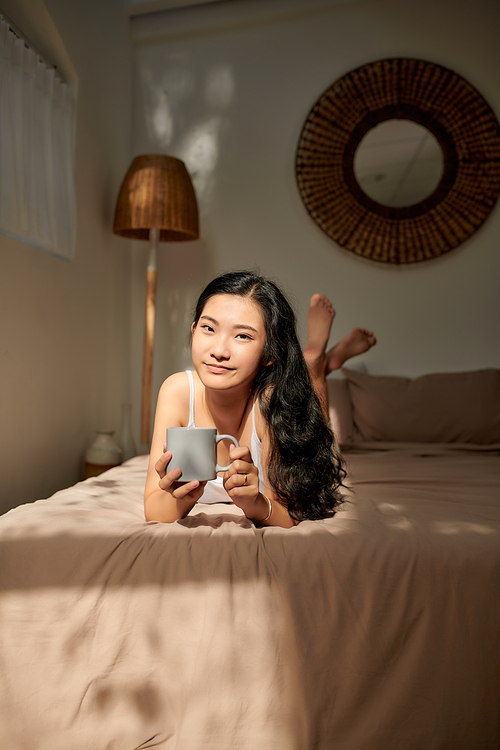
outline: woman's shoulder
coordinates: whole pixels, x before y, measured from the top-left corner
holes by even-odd
[[[190,391],[188,376],[186,372],[178,372],[169,376],[163,383],[159,392],[159,400],[163,401],[167,400],[170,402],[175,399],[182,408],[183,402],[188,403],[189,399],[189,389]]]
[[[183,388],[185,389],[189,389],[189,383],[188,374],[185,370],[180,372],[177,372],[167,377],[164,381],[161,387],[162,389],[171,390],[178,390]]]

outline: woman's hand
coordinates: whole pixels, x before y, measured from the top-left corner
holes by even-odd
[[[166,445],[164,445],[164,451],[162,455],[155,465],[155,469],[159,477],[158,485],[160,489],[168,493],[177,501],[181,501],[186,504],[187,508],[186,513],[191,509],[203,493],[206,483],[195,480],[188,482],[179,481],[182,473],[179,468],[174,468],[167,473],[167,468],[172,458],[172,453],[166,450]]]
[[[230,446],[231,467],[225,474],[223,482],[225,488],[234,504],[241,508],[245,514],[250,520],[257,521],[266,517],[268,510],[267,502],[259,492],[259,480],[258,471],[252,460],[250,449],[246,446]]]

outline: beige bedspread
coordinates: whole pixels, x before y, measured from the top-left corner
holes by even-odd
[[[302,523],[292,530],[255,528],[233,505],[198,506],[188,518],[170,525],[144,522],[142,504],[146,460],[140,456],[127,464],[32,505],[19,507],[0,518],[0,749],[5,750],[127,750],[156,747],[179,750],[466,750],[499,748],[500,640],[500,451],[482,447],[369,444],[348,455],[352,491],[342,511],[332,520]]]

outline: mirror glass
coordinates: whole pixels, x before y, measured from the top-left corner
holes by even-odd
[[[420,202],[431,195],[440,182],[443,172],[443,152],[438,142],[432,133],[424,127],[410,120],[394,119],[382,122],[367,132],[357,148],[354,159],[354,174],[361,189],[373,200],[383,205],[394,207],[410,206]]]

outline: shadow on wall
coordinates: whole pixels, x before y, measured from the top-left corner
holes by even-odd
[[[173,372],[192,367],[189,336],[194,308],[200,292],[214,274],[213,265],[208,249],[202,240],[191,242],[164,244],[159,255],[158,270],[159,285],[157,300],[157,330],[155,348],[155,373],[160,383]]]
[[[196,192],[200,216],[200,234],[207,239],[207,228],[211,211],[211,198],[215,189],[221,142],[229,127],[228,112],[233,103],[235,90],[234,74],[227,64],[213,65],[207,68],[194,56],[178,51],[173,52],[165,59],[163,51],[153,50],[143,51],[138,60],[138,99],[142,104],[138,115],[145,127],[143,151],[157,151],[174,155],[183,160],[190,175]],[[199,293],[216,273],[211,252],[205,240],[191,242],[162,244],[158,260],[158,283],[153,391],[155,392],[170,373],[192,367],[189,336],[193,310]]]
[[[175,55],[166,72],[162,73],[161,80],[155,79],[151,66],[143,59],[140,71],[145,122],[150,143],[162,151],[173,153],[184,161],[192,179],[199,202],[207,206],[213,186],[213,179],[220,152],[220,142],[228,120],[223,115],[233,100],[235,86],[233,73],[227,65],[217,65],[205,71],[195,70],[197,61],[190,58],[182,59]],[[187,116],[193,124],[187,128]]]

